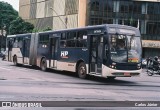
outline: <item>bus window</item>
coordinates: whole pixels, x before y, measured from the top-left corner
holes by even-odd
[[[67,38],[66,39],[66,35],[67,34],[63,33],[61,35],[61,40],[66,40]]]
[[[110,35],[110,41],[111,51],[110,49],[111,53],[111,59],[116,62],[121,62],[122,63],[127,62],[127,56],[126,41],[126,36],[124,35]]]
[[[39,46],[46,48],[47,48],[47,47],[49,44],[49,35],[40,35],[39,38]]]
[[[19,40],[15,39],[14,40],[13,48],[18,48],[18,41]]]
[[[23,46],[23,39],[24,38],[20,37],[18,39],[18,48],[22,48]]]
[[[87,47],[87,32],[85,31],[81,31],[77,33],[77,47]]]
[[[87,32],[85,31],[74,32],[72,31],[73,32],[63,33],[62,32],[61,37],[60,46],[61,48],[70,47],[87,47]]]
[[[76,45],[76,35],[77,37],[76,32],[68,32],[67,35],[67,45],[65,46],[70,47],[75,47]]]
[[[60,46],[61,48],[65,48],[67,44],[66,39],[67,41],[66,34],[67,33],[62,33],[61,36],[60,42]]]
[[[139,38],[140,39],[139,37],[124,35],[110,35],[110,44],[111,50],[110,48],[111,55],[111,59],[116,62],[122,63],[129,62],[140,62],[141,50],[137,47],[141,45]]]
[[[101,36],[98,42],[98,57],[101,61],[102,60],[103,48],[103,36]]]
[[[76,41],[74,40],[67,40],[67,47],[75,47],[76,43]]]
[[[13,43],[12,42],[13,48],[22,48],[23,46],[23,37],[16,37],[18,38],[14,38],[14,40],[12,41]]]
[[[126,41],[125,39],[117,39],[117,49],[120,50],[125,50],[126,46],[125,40]]]
[[[117,36],[113,35],[111,36],[110,37],[110,43],[111,41],[110,45],[110,49],[111,51],[115,51],[116,49],[116,37]],[[107,46],[107,48],[108,48],[108,47]]]
[[[66,41],[61,41],[60,43],[60,47],[63,48],[67,47],[66,46]]]
[[[141,56],[140,52],[141,54],[141,49],[140,51],[139,47],[141,44],[141,43],[138,37],[132,36],[127,36],[128,40],[127,39],[128,43],[127,41],[128,50],[128,54],[129,62],[140,62],[140,60],[139,60]]]

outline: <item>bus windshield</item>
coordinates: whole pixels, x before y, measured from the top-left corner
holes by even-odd
[[[110,38],[110,48],[111,60],[115,62],[122,63],[139,63],[141,58],[141,46],[140,37],[133,36],[127,35],[110,35],[109,40]]]

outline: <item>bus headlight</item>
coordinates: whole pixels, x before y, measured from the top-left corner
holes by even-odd
[[[141,68],[141,64],[137,64],[137,68],[140,69]]]
[[[116,69],[116,63],[111,63],[113,64],[109,66],[111,67],[109,68]]]

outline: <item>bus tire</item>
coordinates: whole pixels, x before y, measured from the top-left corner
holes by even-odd
[[[78,72],[78,77],[84,79],[87,77],[86,66],[84,62],[82,62],[78,65],[77,74]]]
[[[16,67],[18,65],[17,60],[17,56],[14,56],[13,59],[13,63]]]
[[[47,69],[47,62],[45,58],[44,57],[41,61],[40,66],[42,71],[46,71]]]

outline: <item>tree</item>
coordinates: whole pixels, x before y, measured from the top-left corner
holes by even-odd
[[[18,12],[16,10],[15,11],[11,5],[5,2],[0,2],[0,30],[4,29],[5,26],[5,29],[8,33],[9,31],[9,29],[10,23],[18,17]]]
[[[6,38],[3,32],[8,32],[9,30],[10,23],[15,19],[17,18],[18,14],[19,13],[15,10],[13,8],[11,5],[5,2],[0,2],[0,30],[2,34],[0,36],[0,52],[2,48],[3,49],[7,46],[5,45],[6,41],[5,42]]]
[[[24,21],[24,20],[21,19],[23,18],[18,17],[18,12],[15,10],[14,10],[12,6],[6,2],[0,2],[0,30],[2,33],[6,31],[8,35],[9,34],[20,34],[25,33],[32,32],[32,31],[34,27],[33,25],[29,23]],[[1,52],[1,48],[5,48],[6,47],[5,43],[6,45],[6,38],[3,34],[1,35],[0,36],[0,50]]]
[[[42,30],[45,31],[49,31],[53,29],[49,27],[49,26],[44,29]]]
[[[12,6],[6,2],[0,2],[0,30],[1,30],[3,29],[4,31],[4,26],[6,31],[7,31],[7,34],[21,34],[25,33],[32,32],[32,31],[34,27],[33,25],[29,23],[24,21],[21,17],[18,16],[18,12],[15,10],[14,10]]]
[[[32,32],[34,33],[38,32],[51,31],[52,29],[52,28],[48,26],[48,27],[43,28],[45,29],[40,29],[34,28]]]
[[[11,22],[9,30],[10,30],[10,34],[17,34],[30,33],[33,31],[34,27],[34,25],[28,22],[25,22],[21,17],[17,17],[16,19]]]

